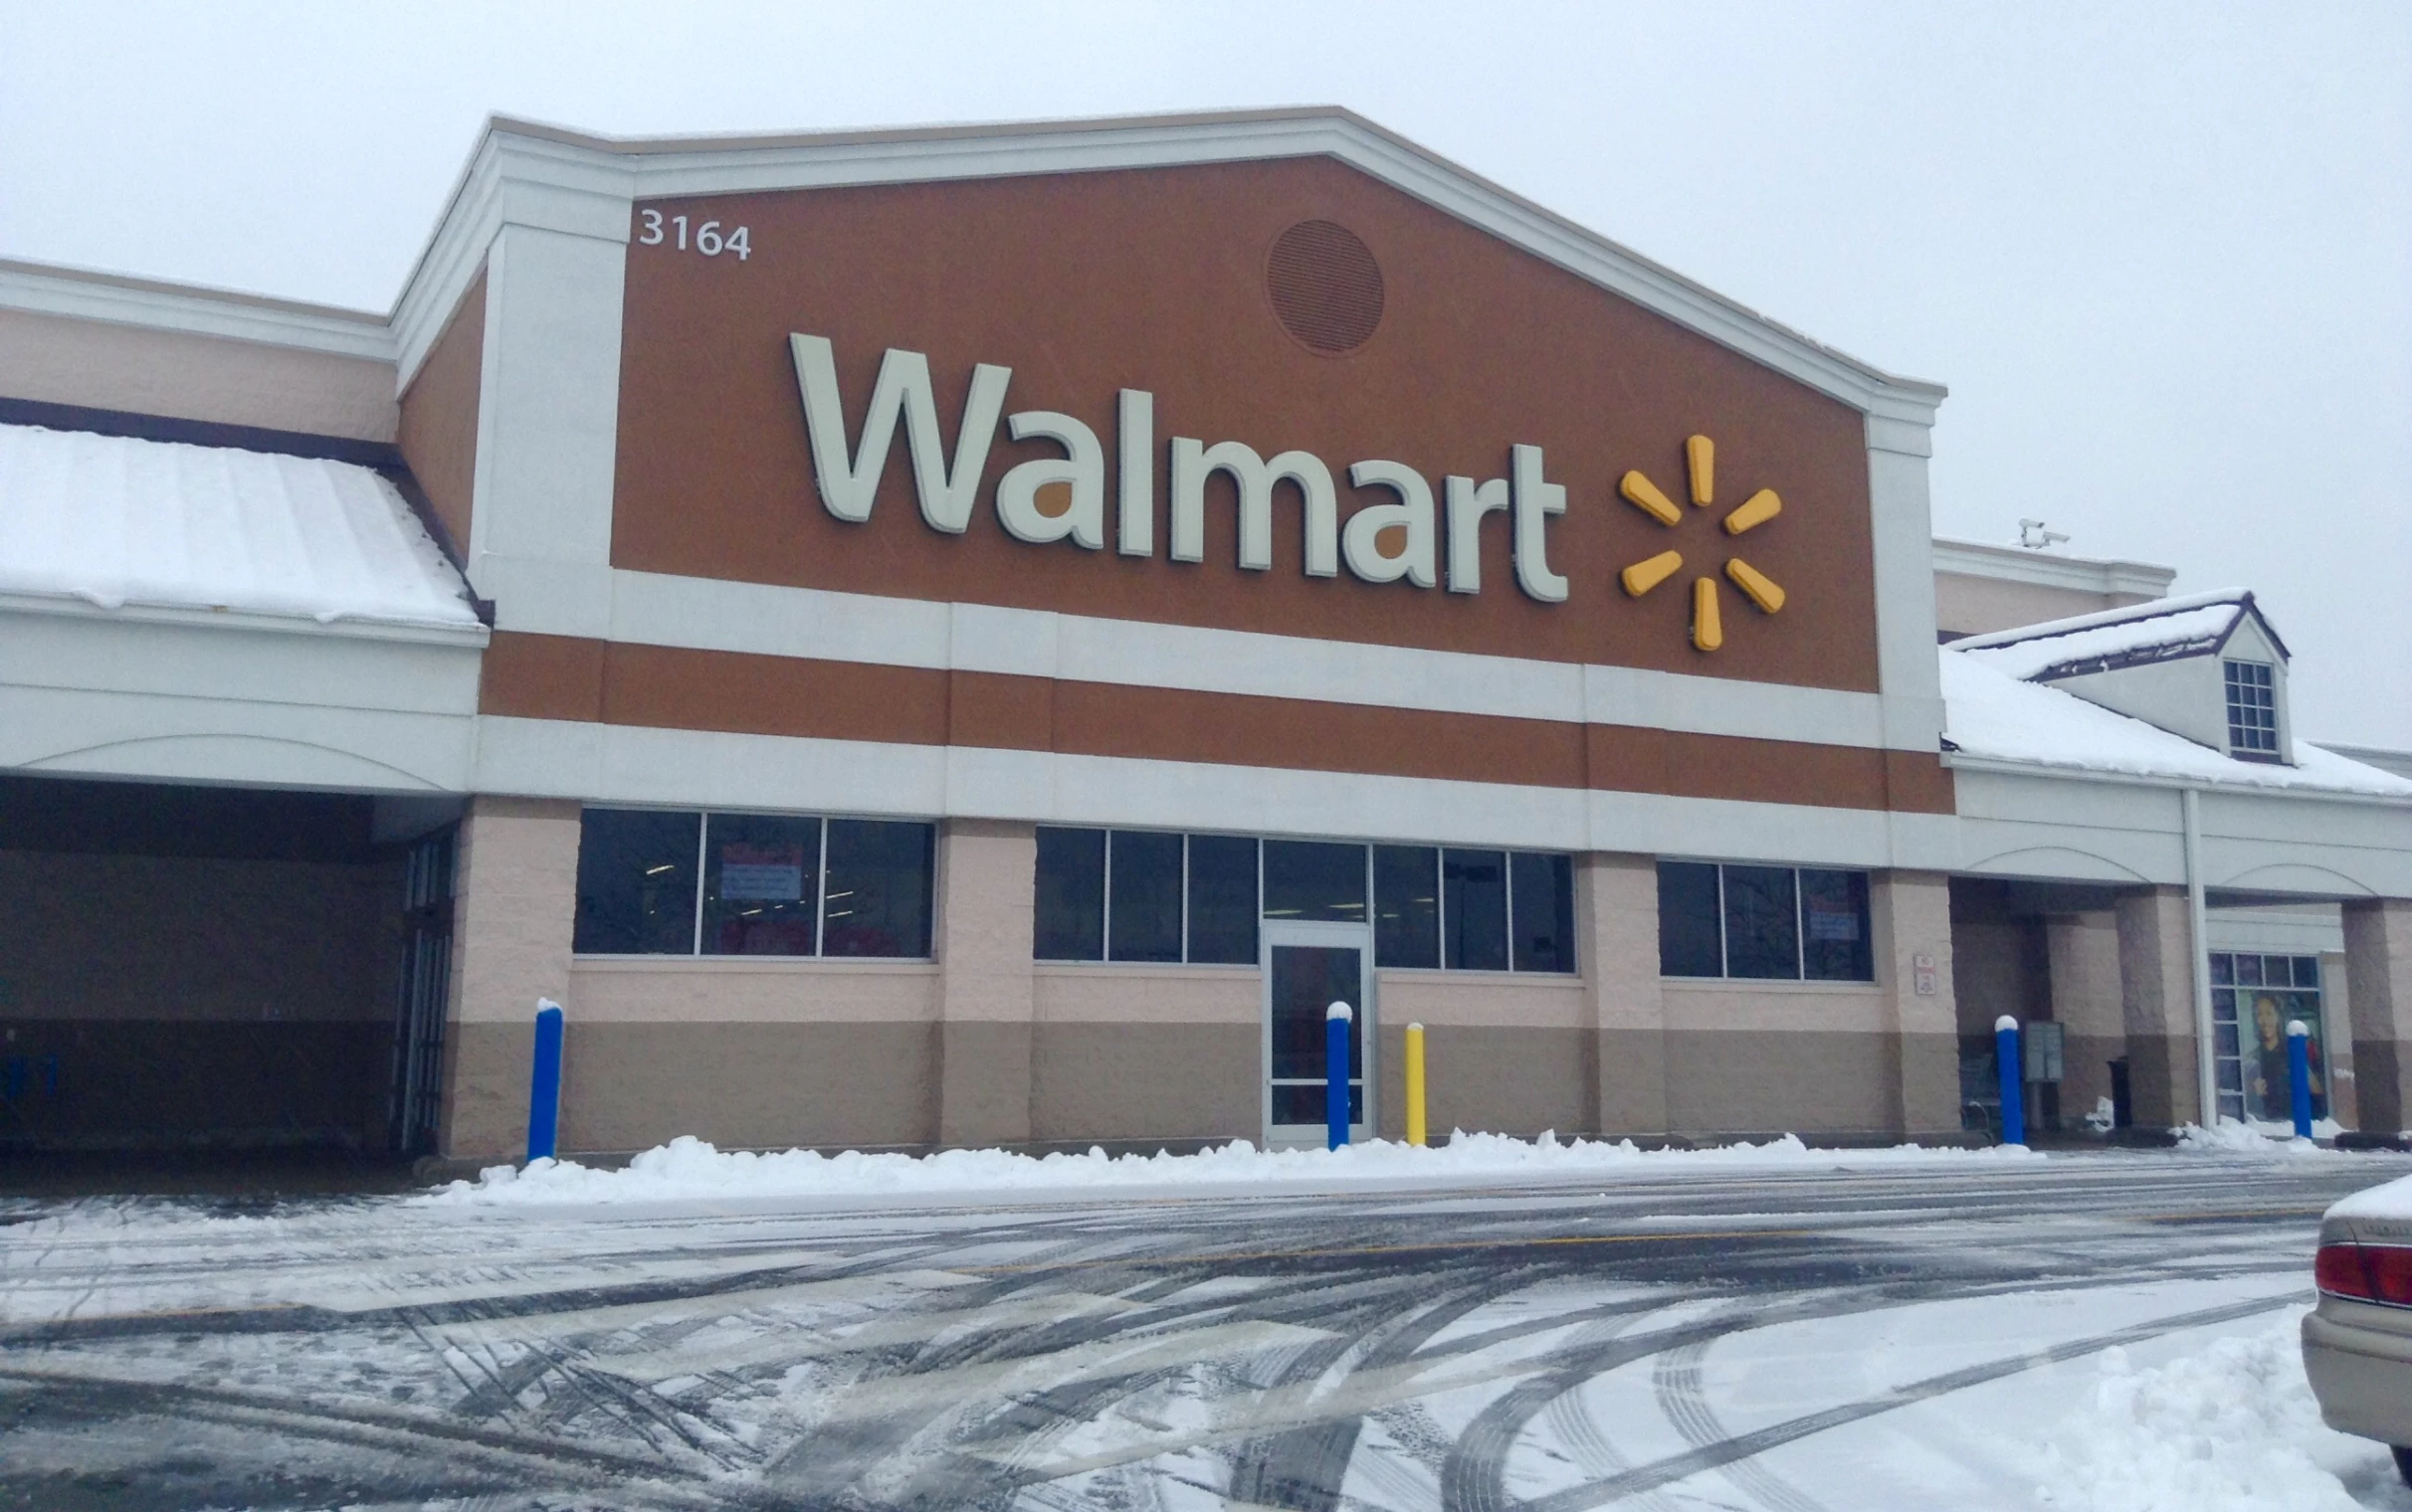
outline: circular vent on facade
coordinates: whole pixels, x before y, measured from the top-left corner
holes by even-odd
[[[1369,249],[1348,229],[1327,220],[1310,220],[1289,227],[1274,244],[1267,265],[1267,288],[1279,319],[1292,336],[1317,353],[1336,354],[1354,350],[1372,336],[1385,310],[1383,274]]]

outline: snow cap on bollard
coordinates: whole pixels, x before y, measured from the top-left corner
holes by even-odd
[[[1326,1020],[1352,1021],[1353,1011],[1346,1003],[1335,1001],[1328,1006],[1326,1012]]]
[[[2014,1016],[2004,1015],[1995,1020],[1994,1030],[1996,1034],[2011,1031],[2016,1031],[2019,1027],[2018,1022]]]
[[[2287,1034],[2291,1037],[2307,1037],[2310,1033],[2308,1025],[2299,1019],[2289,1021],[2287,1028]]]

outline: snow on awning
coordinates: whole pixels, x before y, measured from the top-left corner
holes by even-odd
[[[234,611],[274,617],[479,631],[466,586],[390,480],[368,468],[343,462],[0,424],[0,594],[72,599],[109,611],[131,606]]]
[[[2257,611],[2248,590],[2228,589],[2161,600],[1953,641],[1951,647],[2017,678],[2044,679],[2118,666],[2206,654],[2219,648],[2242,615]]]
[[[2083,772],[2277,789],[2324,791],[2412,799],[2412,781],[2300,741],[2294,742],[2293,765],[2238,760],[2193,741],[2048,685],[2026,680],[1954,646],[1939,650],[1948,743],[1960,755]]]

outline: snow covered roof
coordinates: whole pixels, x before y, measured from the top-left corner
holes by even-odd
[[[330,624],[338,621],[479,632],[466,585],[389,479],[367,467],[333,461],[15,425],[0,425],[0,594],[76,600],[110,612],[132,606],[233,611]]]
[[[2412,781],[2300,740],[2293,742],[2293,765],[2241,760],[2054,687],[2022,679],[1983,655],[1960,651],[1957,643],[1939,650],[1948,746],[1963,755],[2090,773],[2203,782],[2256,788],[2338,792],[2412,799]]]
[[[2015,677],[2040,680],[2215,653],[2245,614],[2252,614],[2269,630],[2248,589],[2226,589],[2144,603],[1956,640],[1951,647]],[[2282,657],[2288,654],[2273,629],[2269,636]]]

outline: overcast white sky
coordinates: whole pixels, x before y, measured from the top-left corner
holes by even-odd
[[[2072,551],[2172,564],[2181,590],[2252,585],[2295,652],[2297,724],[2305,736],[2412,747],[2412,4],[1944,4],[1097,5],[25,4],[0,0],[0,255],[387,308],[490,111],[623,133],[849,126],[1337,101],[1816,338],[1894,371],[1948,383],[1932,472],[1938,534],[2006,542],[2023,514],[2070,533]]]

